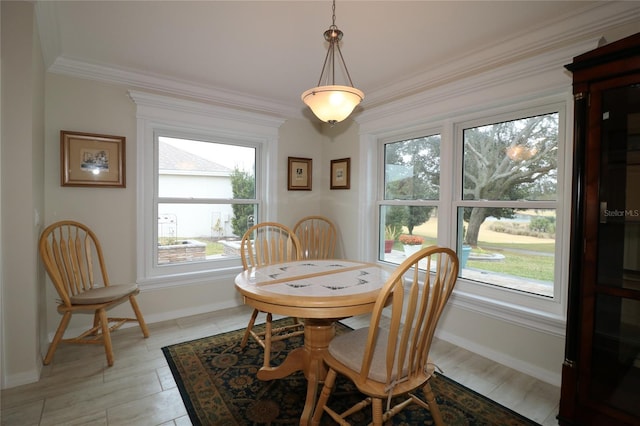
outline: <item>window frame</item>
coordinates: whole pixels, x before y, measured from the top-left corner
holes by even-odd
[[[261,174],[262,143],[254,141],[247,141],[246,139],[227,136],[222,138],[217,135],[209,135],[189,133],[166,129],[159,126],[154,128],[154,152],[153,156],[154,164],[154,179],[152,203],[152,217],[158,217],[159,204],[172,203],[207,205],[214,204],[224,205],[243,204],[256,205],[259,219],[263,204],[264,197],[262,197],[263,189]],[[254,198],[250,199],[192,198],[160,197],[159,192],[160,175],[159,170],[159,141],[161,137],[190,140],[220,144],[247,147],[255,149],[255,190]],[[152,230],[152,269],[158,271],[160,275],[174,275],[232,268],[237,265],[239,257],[234,257],[196,262],[159,265],[157,261],[158,257],[158,247],[155,243],[158,239],[158,229],[157,221]]]
[[[440,163],[440,199],[428,202],[438,208],[438,244],[457,250],[457,208],[468,206],[470,200],[462,200],[462,193],[458,188],[462,188],[463,142],[463,130],[471,127],[486,125],[554,112],[558,112],[558,181],[556,201],[531,201],[541,208],[556,208],[556,236],[554,274],[554,292],[552,298],[459,278],[451,303],[470,310],[482,312],[495,317],[506,319],[529,326],[556,334],[560,332],[565,317],[568,270],[566,265],[569,253],[571,195],[571,124],[572,117],[568,107],[569,99],[564,97],[548,98],[479,111],[465,115],[455,116],[412,129],[408,132],[397,131],[383,136],[373,136],[378,144],[377,153],[378,157],[376,200],[376,247],[380,247],[382,236],[380,206],[385,204],[384,195],[384,144],[439,133],[441,138]],[[518,201],[510,202],[490,202],[492,206],[497,205],[517,207]],[[375,260],[393,267],[394,264],[379,260],[377,249]]]
[[[432,127],[424,132],[416,131],[407,134],[400,137],[396,136],[384,138],[379,140],[378,149],[378,170],[381,171],[378,181],[376,196],[376,220],[379,231],[377,240],[379,248],[376,253],[376,260],[385,264],[397,266],[395,263],[388,262],[380,258],[380,251],[384,244],[384,234],[385,228],[382,224],[382,219],[380,215],[382,207],[403,206],[412,206],[435,207],[439,213],[442,205],[442,193],[440,190],[438,199],[421,200],[411,199],[386,199],[385,194],[386,160],[385,156],[386,152],[386,145],[426,137],[440,135],[440,150],[442,159],[442,152],[443,136],[441,127]],[[440,229],[438,229],[438,243],[440,244]],[[442,176],[442,162],[440,162],[440,176]]]
[[[158,232],[157,221],[158,184],[158,165],[157,136],[209,141],[217,143],[228,143],[256,148],[256,189],[255,199],[238,201],[258,205],[258,216],[255,222],[271,220],[276,215],[278,198],[276,193],[266,196],[268,185],[277,179],[277,147],[278,129],[285,120],[265,115],[247,112],[159,95],[130,91],[129,95],[136,104],[137,126],[137,173],[136,204],[137,226],[136,234],[137,258],[136,264],[137,282],[143,288],[159,288],[210,283],[214,277],[234,277],[242,268],[240,257],[204,262],[198,262],[169,265],[157,265],[157,251],[155,247]],[[216,203],[229,204],[229,200],[214,199]]]

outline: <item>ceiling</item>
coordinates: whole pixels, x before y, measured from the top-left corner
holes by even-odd
[[[58,70],[91,66],[114,75],[136,75],[135,81],[162,81],[173,87],[189,87],[189,93],[220,92],[296,110],[305,109],[299,97],[303,91],[317,85],[326,50],[323,33],[331,24],[332,6],[330,1],[46,1],[38,2],[38,19],[46,65]],[[486,50],[495,50],[515,39],[526,39],[527,34],[538,33],[549,24],[557,24],[580,11],[594,9],[607,2],[557,1],[375,1],[339,0],[336,5],[336,24],[344,33],[342,51],[354,85],[365,92],[365,104],[376,101],[376,94],[430,71]]]

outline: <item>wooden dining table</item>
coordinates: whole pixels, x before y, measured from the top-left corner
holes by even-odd
[[[323,355],[335,334],[335,324],[338,320],[371,312],[380,289],[390,275],[392,271],[376,264],[347,260],[304,260],[250,268],[237,275],[235,279],[235,287],[243,297],[244,303],[263,311],[304,319],[304,346],[292,350],[280,365],[272,367],[261,367],[257,374],[260,380],[270,380],[282,378],[299,371],[303,371],[308,383],[305,404],[300,420],[300,425],[308,425],[313,414],[319,384],[324,381],[327,371],[323,361]]]

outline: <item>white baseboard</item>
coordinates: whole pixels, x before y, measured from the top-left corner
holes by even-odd
[[[436,337],[462,348],[466,349],[476,354],[480,355],[506,366],[545,382],[558,387],[561,385],[561,376],[557,373],[544,369],[532,364],[507,355],[501,352],[495,351],[485,346],[479,345],[475,342],[462,338],[461,337],[445,331],[436,331]]]
[[[223,302],[197,306],[189,308],[149,315],[145,315],[145,321],[149,324],[182,318],[197,315],[203,314],[240,306],[236,300],[227,300]],[[130,326],[138,326],[134,323],[131,323]]]
[[[3,375],[2,389],[6,389],[32,383],[39,381],[41,373],[42,367],[41,363],[35,366],[33,370],[14,374]]]

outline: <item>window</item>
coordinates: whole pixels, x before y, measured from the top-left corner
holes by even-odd
[[[553,298],[556,240],[555,236],[558,180],[558,111],[524,118],[474,126],[461,126],[462,167],[459,171],[462,184],[457,191],[457,245],[461,269],[460,276],[478,282]]]
[[[136,182],[137,214],[137,284],[160,287],[219,283],[224,286],[242,267],[238,252],[240,239],[246,229],[254,223],[271,220],[278,202],[277,193],[270,193],[267,199],[267,182],[272,181],[277,169],[277,147],[278,129],[284,120],[270,116],[153,94],[131,91],[129,95],[136,105],[137,127],[137,178]]]
[[[256,176],[255,169],[257,149],[252,146],[246,146],[200,140],[182,139],[156,135],[157,167],[157,193],[154,199],[154,209],[157,213],[157,224],[155,266],[164,266],[195,262],[215,262],[231,257],[238,257],[239,241],[246,230],[255,223],[259,204],[256,198]]]
[[[468,289],[487,296],[490,289],[492,299],[500,291],[511,292],[505,299],[513,300],[513,294],[528,296],[555,301],[560,297],[557,284],[560,279],[558,258],[562,252],[556,236],[559,212],[568,207],[569,200],[560,196],[564,183],[560,181],[562,156],[564,108],[561,104],[493,117],[450,124],[438,134],[395,141],[381,141],[380,150],[384,173],[379,185],[379,260],[399,264],[417,247],[438,244],[456,248],[460,262],[460,277]]]
[[[439,187],[440,171],[440,134],[427,136],[383,144],[384,172],[383,198],[379,206],[383,238],[381,240],[380,259],[399,265],[410,251],[423,245],[435,244],[438,238],[437,213],[437,205],[440,195]],[[415,242],[415,244],[403,244],[403,242]]]

